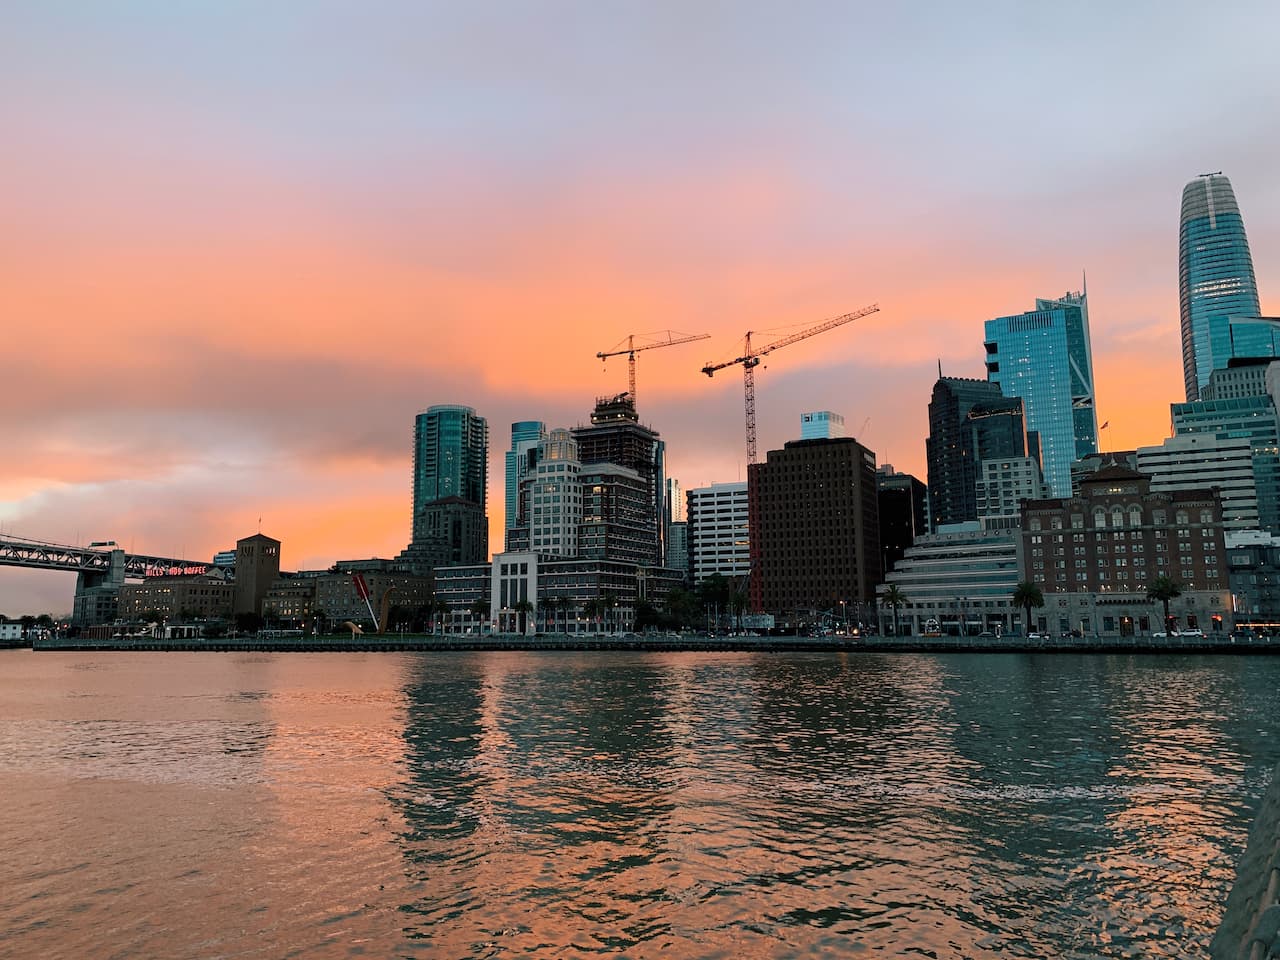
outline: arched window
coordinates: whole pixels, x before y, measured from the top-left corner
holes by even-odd
[[[1102,506],[1094,509],[1094,526],[1100,529],[1106,527],[1106,514]]]
[[[1124,513],[1123,508],[1117,505],[1112,508],[1111,517],[1111,527],[1118,528],[1124,525]]]
[[[1142,512],[1140,506],[1132,503],[1129,507],[1129,525],[1133,527],[1138,527],[1142,525]]]
[[[1185,525],[1189,523],[1189,515],[1187,511],[1181,510],[1176,512],[1176,525]]]
[[[1029,522],[1029,527],[1031,531],[1041,531],[1041,522],[1039,518],[1031,518]]]

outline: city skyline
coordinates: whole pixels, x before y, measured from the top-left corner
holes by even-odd
[[[745,479],[741,382],[700,376],[700,364],[732,355],[744,331],[806,326],[875,300],[883,312],[790,349],[756,371],[761,451],[798,439],[798,413],[836,410],[880,460],[923,478],[929,390],[937,375],[982,377],[982,325],[1088,273],[1101,449],[1135,449],[1168,437],[1169,403],[1182,400],[1177,261],[1178,195],[1198,172],[1223,170],[1243,201],[1263,314],[1280,278],[1280,189],[1269,170],[1277,135],[1255,121],[1280,107],[1267,42],[1279,15],[1267,5],[1236,5],[1206,22],[1173,5],[1081,8],[1073,18],[1103,66],[1083,77],[1075,50],[1031,42],[1062,28],[1049,12],[859,12],[823,5],[721,18],[713,12],[515,8],[499,23],[465,11],[387,7],[383,19],[229,6],[213,11],[83,9],[75,22],[34,5],[14,9],[0,47],[10,141],[6,236],[0,240],[0,306],[13,327],[6,429],[14,453],[0,477],[0,521],[4,534],[71,542],[113,537],[128,549],[203,559],[259,528],[289,544],[290,568],[317,568],[346,556],[394,556],[408,540],[410,419],[433,404],[467,404],[490,422],[490,549],[502,542],[505,430],[517,420],[580,425],[595,398],[626,390],[625,361],[594,358],[628,333],[670,328],[710,332],[709,342],[646,355],[640,362],[640,417],[667,440],[668,472],[686,488]],[[5,569],[0,575],[0,611],[67,608],[65,576]],[[1231,86],[1208,89],[1182,65],[1216,36],[1231,37]],[[1071,148],[1028,154],[1028,142],[1058,137]]]

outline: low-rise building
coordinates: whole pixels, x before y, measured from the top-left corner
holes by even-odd
[[[1159,577],[1166,577],[1180,587],[1181,595],[1170,602],[1170,613],[1176,628],[1219,632],[1230,627],[1232,613],[1225,548],[1222,500],[1216,489],[1157,489],[1150,476],[1114,465],[1082,480],[1078,497],[1028,501],[1022,511],[1022,579],[1040,586],[1046,605],[1034,614],[1039,628],[1054,632],[1078,631],[1085,635],[1122,636],[1150,634],[1162,630],[1163,605],[1147,596]]]
[[[119,591],[118,615],[122,620],[130,621],[156,615],[168,620],[223,619],[231,618],[235,597],[235,584],[221,568],[213,567],[207,574],[150,577],[140,583],[126,584]]]

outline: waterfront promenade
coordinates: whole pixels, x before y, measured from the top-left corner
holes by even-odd
[[[346,635],[281,637],[159,638],[146,636],[93,639],[78,637],[35,641],[35,651],[88,651],[92,650],[214,652],[362,652],[559,650],[588,651],[613,650],[669,652],[680,651],[735,652],[1000,652],[1249,653],[1280,652],[1280,638],[1234,638],[1229,636],[1179,637],[1061,637],[1029,638],[834,636],[709,636],[671,633],[574,635],[549,633],[532,635],[511,634],[475,635]]]

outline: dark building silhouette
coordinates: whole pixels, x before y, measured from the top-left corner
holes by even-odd
[[[588,423],[571,430],[581,466],[583,514],[578,549],[582,557],[623,561],[659,567],[664,551],[665,486],[665,445],[656,431],[639,423],[632,398],[626,393],[598,400]]]
[[[768,451],[766,462],[748,465],[749,538],[752,563],[751,591],[753,606],[791,623],[809,619],[815,611],[831,610],[841,604],[872,603],[881,577],[875,455],[852,438],[789,441],[782,450]]]
[[[876,474],[882,575],[891,571],[917,537],[928,533],[928,486],[913,475],[894,472],[892,466],[884,464]]]
[[[1003,397],[998,384],[976,379],[940,377],[934,387],[929,409],[930,432],[926,444],[931,525],[934,530],[940,525],[977,519],[978,514],[976,493],[981,461],[987,459],[1031,456],[1039,462],[1038,436],[1026,432],[1021,399]]]
[[[263,599],[280,573],[281,542],[260,533],[237,541],[235,571],[235,589],[233,610],[235,614],[262,614]]]

